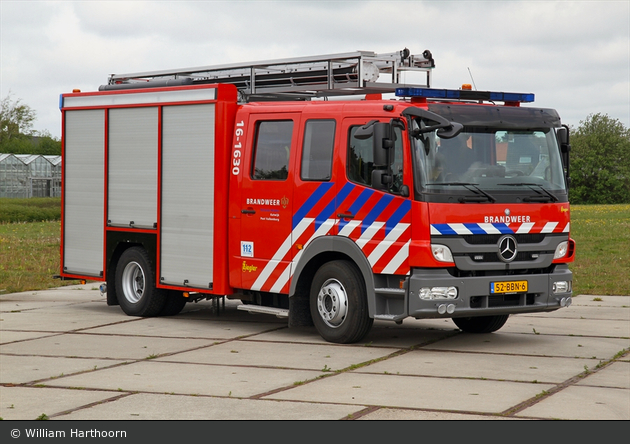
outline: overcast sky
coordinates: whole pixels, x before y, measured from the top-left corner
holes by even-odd
[[[476,89],[535,93],[535,105],[557,109],[564,123],[575,126],[594,113],[608,114],[630,128],[630,0],[557,1],[511,0],[481,1],[365,1],[262,1],[258,0],[198,1],[60,1],[0,0],[0,98],[10,95],[35,110],[37,117],[33,128],[60,138],[59,94],[74,90],[95,91],[113,74],[350,52],[361,50],[388,53],[407,48],[415,55],[430,49],[436,62],[432,86],[438,88],[459,88],[462,83],[474,83]]]

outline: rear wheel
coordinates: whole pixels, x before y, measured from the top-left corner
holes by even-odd
[[[452,319],[458,328],[465,332],[472,333],[490,333],[499,330],[506,322],[509,316],[510,315],[497,315],[495,316],[484,316],[476,317],[454,318]]]
[[[351,262],[339,260],[326,263],[316,272],[312,283],[310,295],[310,310],[314,325],[322,337],[327,341],[335,343],[353,343],[362,339],[371,329],[373,322],[368,313],[367,300],[364,280],[358,269]]]
[[[165,305],[161,311],[160,310],[159,316],[173,316],[179,314],[187,303],[187,298],[183,297],[183,291],[169,290],[167,292],[167,296]]]
[[[166,290],[155,288],[155,273],[153,269],[147,252],[142,247],[131,247],[122,253],[116,269],[116,292],[121,309],[127,314],[133,316],[151,317],[160,314],[166,303]]]

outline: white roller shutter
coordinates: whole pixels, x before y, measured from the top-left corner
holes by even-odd
[[[161,253],[160,270],[161,284],[182,285],[201,288],[211,288],[213,272],[214,200],[214,140],[215,108],[213,104],[169,106],[163,107],[161,232],[160,249]]]
[[[113,109],[109,111],[108,162],[108,225],[117,226],[143,228],[153,228],[157,221],[158,119],[158,107],[142,107],[140,108],[129,108]]]
[[[63,162],[65,170],[64,193],[64,233],[63,264],[64,272],[72,274],[100,276],[103,272],[104,216],[104,159],[105,127],[104,110],[83,110],[81,111],[66,111],[65,116],[65,150]]]

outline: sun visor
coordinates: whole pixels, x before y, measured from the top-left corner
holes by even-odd
[[[450,121],[458,122],[466,126],[471,126],[527,130],[525,129],[544,128],[555,128],[561,126],[561,120],[557,112],[553,109],[506,106],[488,106],[465,104],[443,104],[428,104],[428,110],[444,117]]]

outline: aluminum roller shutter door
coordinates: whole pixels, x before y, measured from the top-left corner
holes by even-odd
[[[103,271],[104,201],[104,169],[105,117],[104,110],[83,110],[79,111],[65,111],[65,155],[63,160],[65,169],[64,196],[64,244],[63,248],[64,272],[85,275],[101,276]]]
[[[131,226],[139,228],[153,228],[157,221],[158,111],[158,107],[143,107],[141,108],[131,108],[113,109],[109,111],[108,128],[108,224],[112,226]]]
[[[163,107],[162,142],[162,190],[160,255],[160,280],[161,284],[184,285],[200,288],[209,288],[213,279],[214,193],[214,141],[215,107],[212,103],[198,105],[168,106]]]

